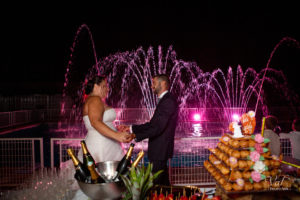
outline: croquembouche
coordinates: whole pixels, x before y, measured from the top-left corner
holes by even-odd
[[[216,148],[210,149],[211,153],[208,160],[204,161],[204,166],[207,170],[214,178],[219,186],[228,192],[237,191],[258,191],[274,189],[275,188],[291,188],[291,181],[280,174],[280,167],[281,163],[279,158],[271,155],[268,146],[270,140],[264,137],[259,133],[254,135],[254,131],[256,123],[255,114],[252,110],[242,115],[238,121],[230,123],[229,127],[230,133],[224,135],[220,138]]]

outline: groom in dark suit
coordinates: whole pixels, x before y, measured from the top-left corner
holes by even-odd
[[[178,105],[176,100],[174,96],[168,91],[170,84],[169,78],[164,74],[160,74],[153,77],[152,82],[152,88],[153,92],[157,95],[159,100],[157,105],[153,116],[149,122],[139,125],[133,125],[124,129],[129,129],[131,133],[135,134],[135,140],[138,142],[146,138],[149,138],[148,145],[148,157],[150,162],[153,163],[153,173],[154,173],[160,170],[164,170],[162,174],[155,180],[154,184],[166,185],[170,185],[168,171],[167,163],[169,158],[172,158],[173,155],[175,130],[177,125],[178,111]]]

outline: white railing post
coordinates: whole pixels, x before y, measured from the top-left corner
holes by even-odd
[[[51,156],[50,154],[51,164],[51,168],[55,167],[54,166],[54,140],[52,137],[50,140],[50,152]]]
[[[59,159],[60,163],[59,164],[63,163],[62,162],[62,147],[61,149],[62,143],[61,142],[63,141],[59,140],[59,153],[60,151],[59,155]]]
[[[32,169],[34,174],[35,168],[35,151],[34,144],[34,140],[32,140],[32,164],[33,168]]]
[[[40,154],[41,168],[44,168],[44,159],[43,144],[43,139],[41,139],[43,138],[39,139],[40,143]]]
[[[1,168],[0,173],[0,186],[16,186],[25,182],[29,175],[34,174],[36,169],[37,164],[36,157],[36,150],[41,151],[40,154],[41,167],[45,166],[44,165],[43,144],[43,138],[0,138],[0,147],[1,145],[0,154],[0,164]],[[35,141],[39,141],[40,148],[35,148]]]

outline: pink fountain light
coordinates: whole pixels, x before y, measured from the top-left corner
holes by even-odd
[[[234,114],[233,113],[232,118],[234,121],[239,121],[240,117],[238,114]]]
[[[197,113],[193,115],[193,119],[196,121],[200,121],[201,117],[200,114]]]

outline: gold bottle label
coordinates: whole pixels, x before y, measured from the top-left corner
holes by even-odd
[[[68,154],[71,158],[74,164],[74,166],[78,166],[79,162],[78,158],[76,157],[73,150],[69,148],[68,150],[67,148],[67,152]]]
[[[93,180],[97,180],[99,176],[97,172],[96,171],[95,166],[92,164],[88,163],[88,168],[90,172],[91,176],[92,181]]]
[[[81,143],[83,154],[87,154],[88,152],[88,151],[85,141],[81,141]]]
[[[136,167],[144,155],[144,151],[140,151],[137,158],[136,159],[133,163],[132,166],[135,167]]]
[[[126,155],[126,159],[129,159],[131,157],[133,150],[133,146],[130,146],[128,151]]]

